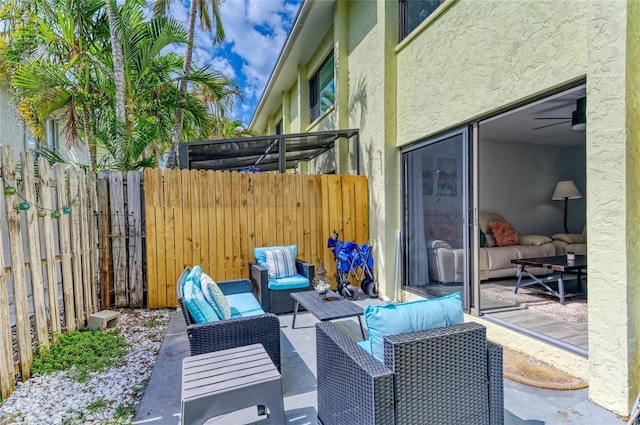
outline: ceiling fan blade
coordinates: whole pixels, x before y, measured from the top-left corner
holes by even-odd
[[[570,117],[540,117],[536,118],[532,118],[535,120],[569,120],[572,118]]]
[[[545,128],[549,127],[563,124],[571,122],[569,121],[562,121],[564,122],[555,123],[547,125],[534,128],[531,130],[536,130]]]

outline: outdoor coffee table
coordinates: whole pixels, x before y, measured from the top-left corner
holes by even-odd
[[[559,298],[561,304],[565,305],[565,298],[563,273],[568,272],[577,272],[578,282],[581,283],[582,271],[587,268],[587,260],[585,255],[576,255],[574,260],[568,260],[566,256],[556,256],[516,259],[511,260],[511,263],[520,265],[516,287],[514,292],[517,293],[519,288],[535,285],[540,285],[547,291]],[[529,272],[525,267],[535,267],[551,269],[554,273],[546,277],[540,278]],[[547,283],[555,282],[556,280],[558,284],[558,290],[553,290]],[[528,276],[532,280],[523,282],[522,279],[524,275]]]
[[[292,325],[294,329],[299,306],[300,304],[308,311],[314,315],[319,321],[327,321],[344,318],[357,317],[359,322],[361,333],[364,340],[365,336],[362,320],[363,310],[360,306],[344,298],[332,291],[328,291],[326,295],[322,295],[314,291],[307,291],[303,292],[297,292],[291,293],[291,297],[295,300],[295,304]]]

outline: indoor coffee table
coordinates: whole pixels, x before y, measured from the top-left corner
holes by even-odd
[[[291,297],[295,300],[295,304],[292,325],[294,329],[299,306],[300,304],[308,311],[314,315],[319,321],[327,321],[344,318],[357,317],[359,322],[361,333],[364,340],[365,336],[362,320],[363,308],[358,305],[342,297],[338,294],[332,291],[328,291],[326,295],[322,295],[314,291],[307,291],[303,292],[297,292],[291,293]]]
[[[535,285],[540,285],[547,291],[559,298],[561,304],[565,305],[565,295],[564,288],[563,273],[568,272],[577,272],[578,281],[581,285],[582,271],[587,269],[587,260],[585,255],[576,255],[574,260],[568,260],[566,256],[556,256],[516,259],[511,260],[511,263],[520,265],[516,287],[514,292],[517,293],[519,288]],[[526,267],[535,267],[551,269],[553,272],[551,275],[541,278],[534,275],[527,270]],[[547,283],[555,282],[556,280],[558,284],[558,290],[553,290]],[[524,275],[528,276],[532,280],[523,282],[522,279]]]

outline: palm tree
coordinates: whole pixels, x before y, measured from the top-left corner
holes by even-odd
[[[126,87],[124,63],[124,58],[118,30],[118,18],[116,12],[117,6],[114,0],[105,0],[105,4],[109,26],[109,31],[113,61],[113,71],[115,87],[115,104],[116,118],[129,128],[129,121],[126,113],[125,104],[125,93]],[[121,156],[118,161],[122,161]]]
[[[6,43],[0,46],[0,79],[12,92],[21,115],[36,137],[43,137],[46,120],[54,112],[62,113],[69,140],[80,140],[90,146],[92,169],[103,168],[131,169],[154,165],[161,154],[170,145],[175,113],[179,106],[183,111],[185,131],[192,135],[208,131],[215,121],[206,104],[189,92],[182,97],[179,92],[180,70],[184,70],[184,59],[179,55],[161,53],[170,44],[186,42],[186,31],[175,20],[162,17],[146,21],[141,0],[127,0],[115,13],[114,25],[109,25],[103,0],[36,0],[37,13],[27,10],[26,17],[23,9],[13,11],[11,30],[2,34]],[[116,92],[109,27],[117,28],[123,52],[125,120],[119,119],[115,106]],[[215,92],[229,82],[221,74],[206,68],[191,68],[187,81]],[[100,146],[106,154],[98,164],[96,152]],[[0,20],[7,19],[3,14]]]
[[[47,119],[56,111],[63,111],[68,118],[65,131],[70,144],[85,143],[88,147],[93,168],[96,164],[96,149],[89,126],[90,111],[103,106],[103,96],[92,82],[105,71],[105,66],[97,58],[101,55],[104,44],[101,36],[105,21],[100,0],[16,0],[6,4],[0,17],[5,25],[3,35],[5,43],[0,53],[2,64],[0,83],[14,95],[18,109],[33,135],[42,140]]]
[[[189,11],[187,29],[187,43],[185,48],[184,63],[182,78],[180,82],[180,105],[176,112],[175,122],[171,145],[167,157],[166,168],[173,168],[178,144],[180,142],[183,125],[183,117],[184,111],[182,106],[187,92],[188,78],[192,60],[193,44],[195,36],[195,29],[196,13],[200,18],[200,25],[202,29],[212,30],[212,16],[215,21],[215,28],[214,43],[218,43],[224,39],[224,30],[221,19],[220,10],[222,0],[191,0]],[[169,10],[170,4],[170,0],[156,0],[154,4],[154,16],[162,16]]]

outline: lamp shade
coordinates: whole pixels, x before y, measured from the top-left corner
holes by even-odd
[[[556,187],[552,196],[552,200],[562,200],[566,198],[569,199],[577,199],[582,198],[581,194],[573,181],[569,180],[570,181],[561,181],[557,183]]]

